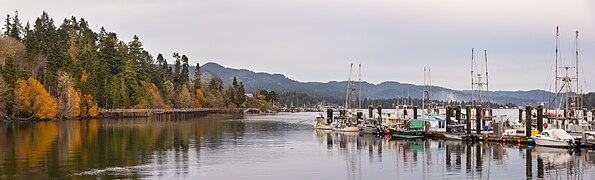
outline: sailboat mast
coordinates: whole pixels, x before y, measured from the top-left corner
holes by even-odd
[[[471,89],[472,93],[471,100],[472,106],[474,106],[474,102],[473,99],[475,91],[474,90],[474,68],[473,70],[474,66],[474,48],[472,48],[471,53],[472,53],[471,56],[471,67],[470,65],[471,69]]]
[[[580,87],[579,74],[579,52],[578,48],[579,44],[578,45],[579,37],[579,32],[577,29],[575,33],[576,34],[575,41],[575,56],[576,60],[575,63],[576,81],[576,86],[577,90],[576,94],[575,107],[577,107],[581,110],[583,106],[582,102],[583,103],[581,95],[582,93],[582,88]]]
[[[361,97],[362,87],[361,72],[361,64],[359,64],[359,86],[358,101],[358,109],[361,109]]]
[[[484,50],[485,58],[485,62],[486,74],[485,72],[486,78],[486,87],[487,103],[487,108],[488,110],[492,107],[490,107],[491,101],[490,103],[489,88],[489,84],[488,69],[488,65],[487,50]],[[491,117],[491,114],[490,115]]]
[[[422,90],[422,111],[425,111],[425,101],[426,97],[425,99],[426,89],[426,67],[424,67],[424,82],[423,82],[424,84]]]
[[[350,89],[351,82],[351,78],[353,63],[350,64],[349,76],[348,74],[347,89],[346,93],[345,108],[348,109],[349,109],[349,96],[351,88]]]
[[[559,28],[557,25],[556,29],[555,50],[555,82],[554,91],[558,91],[558,70],[559,52]],[[556,120],[558,119],[557,117]],[[557,109],[559,109],[558,107]]]

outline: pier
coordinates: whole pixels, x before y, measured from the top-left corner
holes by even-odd
[[[246,108],[236,108],[232,109],[226,108],[173,108],[171,109],[101,109],[99,112],[99,116],[105,118],[129,118],[144,117],[148,117],[154,115],[179,114],[197,114],[220,113],[243,113]]]

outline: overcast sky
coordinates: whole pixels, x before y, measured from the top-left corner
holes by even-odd
[[[581,67],[581,77],[586,91],[595,91],[595,36],[595,2],[591,0],[370,0],[150,0],[114,0],[92,1],[68,0],[39,1],[21,0],[0,0],[0,14],[11,14],[18,9],[21,21],[34,21],[45,9],[56,22],[62,23],[62,19],[72,16],[85,18],[96,32],[102,26],[109,31],[116,32],[121,40],[130,41],[135,34],[139,36],[144,47],[155,56],[162,52],[171,63],[171,53],[176,52],[189,56],[191,65],[198,63],[215,62],[228,67],[248,69],[260,72],[280,73],[299,81],[342,81],[347,79],[350,63],[362,63],[362,80],[371,82],[394,81],[417,84],[423,84],[423,67],[431,67],[433,84],[456,89],[470,89],[470,68],[471,48],[481,51],[488,49],[490,81],[490,89],[509,90],[549,89],[553,75],[555,27],[560,26],[562,60],[573,61],[575,29],[580,31]],[[477,53],[476,58],[483,58],[483,53]]]

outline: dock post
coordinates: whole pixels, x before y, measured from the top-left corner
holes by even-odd
[[[529,137],[531,136],[532,117],[531,116],[532,107],[530,106],[526,106],[525,109],[526,119],[525,126],[526,136]]]
[[[543,105],[540,105],[536,107],[537,113],[537,130],[540,132],[544,131],[543,130]]]
[[[521,108],[519,108],[519,112],[518,116],[519,114],[518,118],[519,116],[519,121],[517,122],[522,123],[524,122],[523,119],[523,109]]]
[[[466,134],[471,134],[471,107],[472,106],[468,105],[466,107]]]
[[[455,108],[455,117],[456,115],[455,119],[460,122],[461,118],[461,107],[457,105],[456,107],[455,105],[456,110]]]
[[[481,134],[482,124],[482,117],[483,111],[481,106],[479,105],[477,106],[476,107],[476,132],[478,135]]]
[[[369,111],[369,118],[373,118],[373,107],[371,105],[368,107]]]
[[[418,117],[417,106],[414,106],[413,109],[413,119],[418,119]]]
[[[526,177],[533,177],[532,174],[532,152],[531,154],[532,149],[526,149],[526,157],[525,155],[526,163]],[[531,119],[526,120],[528,121]],[[528,114],[530,114],[529,112]]]
[[[445,126],[446,132],[450,132],[449,125],[451,121],[452,113],[452,107],[450,106],[449,105],[446,109],[447,113],[446,111],[446,121]]]

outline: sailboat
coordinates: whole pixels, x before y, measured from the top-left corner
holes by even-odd
[[[351,79],[352,75],[353,65],[352,63],[350,66],[349,76],[347,84],[347,91],[346,95],[345,106],[339,109],[340,115],[331,125],[334,131],[347,132],[358,132],[362,130],[358,125],[358,120],[362,118],[359,114],[363,114],[355,112],[355,104],[359,105],[359,99],[356,95],[357,90],[355,86],[355,82]],[[360,66],[360,78],[361,76],[361,63]],[[361,85],[361,77],[360,79],[360,87]]]
[[[544,146],[567,147],[576,145],[573,137],[564,130],[573,124],[580,125],[580,117],[577,110],[581,109],[582,99],[580,95],[580,85],[578,77],[578,31],[576,31],[576,44],[575,48],[576,52],[576,59],[574,67],[564,66],[559,67],[559,27],[556,28],[555,73],[555,96],[548,105],[557,104],[555,113],[546,112],[545,118],[552,124],[549,128],[542,131],[538,136],[532,137],[538,146]],[[561,116],[557,114],[562,106],[564,103],[564,114]],[[559,69],[564,70],[562,74],[558,71]],[[562,83],[560,87],[558,85],[558,80]]]
[[[422,119],[428,122],[429,122],[431,130],[432,129],[445,130],[445,126],[446,120],[445,116],[438,114],[438,112],[434,112],[434,109],[436,109],[436,104],[433,102],[431,102],[432,93],[431,88],[431,72],[430,67],[424,67],[424,83],[422,95]],[[426,107],[426,103],[428,103],[427,105]]]

